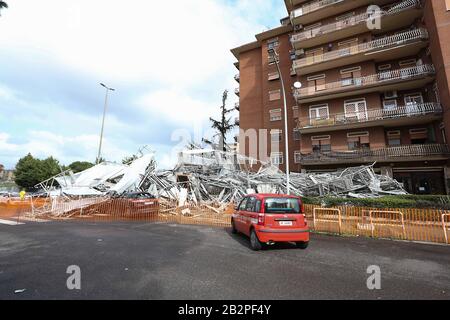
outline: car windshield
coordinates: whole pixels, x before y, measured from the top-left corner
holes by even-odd
[[[299,213],[301,212],[300,203],[298,199],[292,198],[267,198],[265,201],[265,212],[268,213]]]

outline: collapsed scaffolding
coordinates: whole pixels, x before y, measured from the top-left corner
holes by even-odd
[[[206,149],[195,149],[179,152],[177,165],[172,170],[157,170],[154,159],[154,154],[146,154],[127,165],[105,162],[77,174],[67,171],[43,182],[38,185],[48,196],[50,200],[47,207],[33,210],[33,215],[50,214],[63,217],[72,214],[76,208],[81,209],[112,199],[122,197],[131,192],[146,192],[158,199],[161,204],[166,206],[166,212],[181,212],[186,215],[192,214],[186,206],[206,207],[217,213],[223,212],[231,205],[239,202],[244,195],[256,193],[287,193],[286,175],[275,165],[233,153]],[[353,167],[326,173],[290,173],[290,190],[292,195],[315,197],[335,196],[340,197],[379,197],[385,195],[407,194],[400,183],[388,176],[376,174],[374,170],[374,164],[364,166]],[[70,209],[64,210],[59,204],[71,203]]]

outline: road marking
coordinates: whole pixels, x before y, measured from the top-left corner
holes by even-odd
[[[11,226],[18,225],[23,225],[24,223],[17,222],[17,221],[6,220],[0,219],[0,224],[11,225]]]
[[[20,220],[32,222],[36,222],[41,223],[50,222],[50,220],[41,219],[37,218],[29,217],[14,217],[13,219],[17,220],[21,221]]]

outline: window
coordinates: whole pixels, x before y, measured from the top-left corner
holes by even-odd
[[[305,53],[307,64],[311,64],[315,63],[320,62],[323,60],[323,48],[319,48],[319,49],[312,50],[305,52]]]
[[[315,93],[313,92],[321,91],[326,89],[325,76],[323,73],[322,75],[312,76],[307,78],[308,82],[309,90],[310,88],[310,93]]]
[[[328,135],[324,135],[326,136],[315,136],[311,137],[312,141],[312,146],[313,152],[327,152],[331,151],[331,137]]]
[[[392,147],[401,145],[401,135],[400,130],[396,130],[392,131],[388,131],[387,134],[388,146]]]
[[[295,151],[294,154],[294,162],[295,164],[299,164],[301,161],[301,152],[299,151]]]
[[[268,80],[270,81],[279,79],[280,77],[278,72],[272,72],[268,74]]]
[[[300,130],[296,128],[296,129],[293,130],[293,137],[295,141],[299,141],[301,138]]]
[[[399,61],[399,66],[402,67],[409,67],[416,66],[416,59],[409,59],[405,60]]]
[[[282,113],[281,109],[273,109],[275,110],[270,110],[270,121],[277,121],[282,120]]]
[[[304,27],[303,32],[306,33],[309,38],[313,37],[317,35],[321,32],[321,30],[320,28],[322,24],[320,22],[315,24],[314,24]]]
[[[294,119],[298,119],[299,117],[299,110],[298,106],[294,106],[293,108],[292,106],[293,112],[293,117]]]
[[[353,150],[370,149],[369,133],[366,131],[364,132],[360,132],[348,133],[347,136],[348,146],[349,150]]]
[[[379,65],[378,68],[379,72],[380,71],[390,70],[392,66],[390,65],[392,64],[382,64],[384,65]]]
[[[244,198],[241,202],[239,206],[239,211],[245,211],[246,207],[246,205],[248,198]]]
[[[246,205],[245,211],[249,212],[253,212],[255,208],[256,202],[256,198],[252,197],[250,197],[247,202]]]
[[[272,65],[276,62],[275,57],[273,53],[269,53],[268,56],[268,61],[269,65]]]
[[[271,160],[272,164],[276,165],[280,165],[283,164],[284,159],[283,157],[283,153],[279,152],[275,153],[271,153]]]
[[[281,99],[281,90],[276,90],[272,91],[269,91],[269,101],[273,101]]]
[[[329,119],[329,111],[328,106],[326,103],[325,105],[313,106],[310,107],[309,113],[310,117],[311,125],[313,125],[318,121],[326,119]]]
[[[265,201],[265,212],[267,213],[278,214],[287,214],[285,213],[297,214],[301,213],[301,208],[299,200],[294,198],[266,198]]]
[[[274,38],[267,41],[267,48],[270,49],[268,50],[273,49],[279,46],[279,42],[278,38]]]
[[[442,102],[441,101],[440,97],[439,90],[437,82],[435,82],[433,86],[433,91],[435,95],[436,101],[438,103]]]
[[[450,0],[445,0],[446,8],[447,11],[450,11]]]
[[[271,130],[271,141],[274,142],[280,142],[282,139],[282,130]]]
[[[338,47],[340,51],[341,49],[340,55],[350,54],[357,53],[358,51],[358,39],[356,38],[357,39],[353,39],[345,41],[338,43]]]
[[[413,94],[405,95],[404,101],[405,99],[405,105],[411,105],[422,104],[423,102],[423,98],[421,93],[416,93],[418,94]]]
[[[420,128],[416,129],[410,129],[409,131],[411,142],[411,144],[423,144],[427,143],[428,139],[428,129],[426,128]]]
[[[364,100],[359,100],[357,101],[346,101],[344,104],[345,116],[346,120],[353,120],[358,121],[367,120],[367,116],[366,101]]]
[[[354,68],[344,69],[340,71],[342,80],[341,81],[341,85],[344,86],[352,85],[356,84],[360,81],[361,75],[361,67],[358,67]]]
[[[392,99],[388,100],[384,100],[383,103],[384,110],[393,110],[397,109],[397,100],[395,99]]]

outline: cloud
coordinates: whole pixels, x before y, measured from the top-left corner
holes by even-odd
[[[131,0],[125,3],[114,0],[82,0],[69,2],[58,0],[16,0],[0,23],[3,31],[7,26],[9,31],[0,33],[0,41],[3,45],[16,47],[22,50],[36,49],[79,72],[95,75],[113,82],[118,82],[157,79],[161,85],[177,83],[182,86],[189,86],[206,80],[218,71],[232,59],[229,50],[232,46],[245,39],[251,39],[252,32],[263,27],[255,26],[252,22],[237,14],[251,6],[245,1],[240,1],[234,6],[225,4],[221,1],[203,0],[161,1]],[[264,8],[268,8],[267,1],[257,1]],[[253,9],[259,4],[254,3]]]
[[[17,152],[23,155],[30,153],[34,156],[40,158],[45,158],[51,155],[64,164],[70,164],[71,162],[83,159],[94,162],[97,154],[99,137],[95,135],[89,135],[67,136],[59,135],[46,131],[30,131],[25,138],[25,143],[15,144],[10,142],[11,136],[6,133],[0,133],[0,158],[5,159],[14,158],[14,161],[17,161],[16,156]],[[127,151],[120,148],[109,139],[105,137],[102,155],[112,155],[106,160],[119,161],[125,156],[130,154]]]
[[[65,163],[75,160],[93,160],[96,156],[104,92],[97,83],[104,82],[118,89],[111,97],[107,116],[104,153],[107,159],[120,160],[122,155],[135,153],[140,146],[148,144],[154,149],[162,163],[170,164],[174,162],[172,148],[179,143],[171,139],[177,129],[187,130],[193,137],[202,138],[193,131],[205,132],[208,128],[208,118],[218,116],[222,90],[230,89],[229,107],[237,99],[232,93],[237,84],[232,77],[237,71],[232,64],[234,59],[229,49],[254,39],[253,34],[263,31],[267,26],[276,26],[284,8],[277,0],[179,0],[165,1],[131,0],[126,2],[114,0],[86,0],[72,1],[50,0],[15,0],[0,18],[0,41],[2,48],[0,55],[0,151],[0,162],[10,167],[29,151],[43,157],[53,155]]]
[[[151,92],[141,97],[137,103],[140,107],[140,111],[144,113],[149,113],[157,116],[166,118],[170,121],[178,124],[202,122],[208,119],[208,115],[214,112],[214,105],[209,104],[201,100],[197,100],[180,91],[171,89],[157,91]]]

